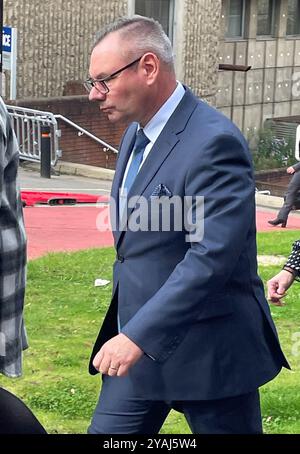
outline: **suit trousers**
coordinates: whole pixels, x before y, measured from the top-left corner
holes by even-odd
[[[292,177],[292,178],[289,183],[286,194],[285,195],[285,201],[277,216],[277,218],[283,221],[287,221],[288,216],[290,212],[293,208],[293,206],[296,200],[298,192],[300,189],[300,172],[296,172]]]
[[[158,434],[171,409],[174,409],[184,414],[192,433],[197,434],[262,434],[262,425],[259,396],[258,390],[244,395],[215,400],[191,401],[157,401],[145,400],[136,394],[129,377],[115,377],[103,376],[102,388],[88,433],[93,434]]]

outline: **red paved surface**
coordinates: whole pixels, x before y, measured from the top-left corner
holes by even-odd
[[[63,199],[72,200],[77,203],[88,203],[107,202],[108,198],[107,196],[94,195],[70,192],[62,192],[30,191],[26,191],[22,190],[21,193],[21,199],[25,207],[26,206],[33,206],[37,204],[63,205]],[[57,201],[57,203],[49,203],[52,202]]]
[[[261,209],[258,209],[256,213],[256,217],[257,231],[266,232],[276,231],[295,230],[299,229],[300,231],[300,217],[296,215],[290,215],[288,218],[287,226],[284,230],[281,226],[275,227],[269,224],[268,223],[267,221],[271,219],[275,219],[277,214],[278,210],[271,212],[261,211]]]
[[[74,206],[62,207],[39,207],[27,207],[24,209],[25,221],[28,239],[28,249],[29,259],[33,259],[52,251],[72,251],[96,247],[112,246],[113,242],[112,234],[109,232],[98,232],[96,225],[96,221],[97,217],[102,210],[107,210],[106,207],[85,206],[83,207]],[[276,215],[277,211],[271,212],[266,212],[259,209],[257,212],[257,227],[258,231],[274,231],[282,230],[281,227],[272,227],[267,222],[268,219],[273,219]],[[289,215],[287,230],[300,229],[300,217]]]
[[[72,251],[96,247],[112,246],[113,242],[113,238],[111,232],[99,232],[96,227],[96,220],[100,212],[108,209],[105,207],[80,207],[76,206],[72,207],[25,207],[24,212],[26,229],[28,240],[28,253],[29,259],[36,258],[49,252],[68,251]]]

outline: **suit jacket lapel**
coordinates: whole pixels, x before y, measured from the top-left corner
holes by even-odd
[[[123,139],[120,146],[118,159],[117,162],[116,169],[111,191],[111,195],[118,204],[119,197],[119,189],[121,186],[123,178],[127,163],[131,153],[135,140],[137,127],[137,123],[132,123],[128,128],[124,135]]]
[[[128,196],[129,198],[133,195],[142,195],[161,166],[165,160],[179,140],[178,136],[173,132],[168,133],[164,134],[158,138],[150,152],[146,160],[140,170],[129,192]],[[131,208],[130,214],[132,210]]]
[[[188,89],[181,101],[159,136],[154,145],[150,153],[138,174],[129,192],[128,197],[135,195],[142,195],[161,166],[172,150],[179,141],[180,139],[179,133],[185,129],[187,122],[196,106],[198,101]]]
[[[128,194],[128,199],[133,195],[142,195],[159,169],[174,147],[180,141],[179,133],[183,131],[192,113],[196,107],[199,101],[195,97],[189,89],[186,89],[186,93],[167,123],[154,145],[138,174]],[[116,172],[115,180],[113,186],[112,195],[114,196],[118,207],[118,190],[121,185],[127,162],[132,148],[137,126],[135,122],[134,132],[130,131],[130,136],[128,130],[128,140],[122,144],[122,149],[128,145],[127,153],[123,157],[119,156],[121,161]],[[115,242],[117,248],[123,232],[118,230],[115,234]],[[128,211],[128,217],[133,210],[133,208]],[[128,147],[131,142],[131,148]]]
[[[128,194],[128,201],[131,196],[137,196],[142,195],[145,190],[161,166],[164,161],[170,153],[179,140],[179,139],[174,132],[172,134],[164,135],[156,141],[147,158],[142,167],[138,173],[134,182]],[[124,233],[127,232],[118,230],[115,234],[115,240],[116,246],[117,248],[123,232]],[[134,208],[131,208],[127,210],[128,215],[128,219]],[[119,206],[118,201],[115,205]],[[119,220],[117,213],[117,218],[119,222]],[[121,183],[123,181],[120,179]],[[119,226],[119,223],[116,224]],[[124,173],[123,171],[122,177]]]
[[[127,163],[131,153],[136,137],[137,123],[132,123],[128,128],[123,137],[123,139],[120,145],[118,158],[116,168],[115,175],[113,181],[111,192],[111,198],[113,199],[114,203],[111,208],[114,211],[110,213],[113,220],[113,235],[116,243],[119,236],[118,227],[119,229],[119,188],[121,187],[123,178]]]

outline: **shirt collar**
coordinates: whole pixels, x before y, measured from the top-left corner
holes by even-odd
[[[149,139],[152,144],[156,141],[162,130],[173,113],[179,104],[185,93],[185,90],[182,84],[177,80],[177,86],[172,94],[162,106],[158,111],[151,119],[144,128],[144,132]]]

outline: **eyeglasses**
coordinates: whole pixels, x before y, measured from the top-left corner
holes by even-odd
[[[125,66],[110,75],[106,76],[105,78],[99,79],[88,78],[83,84],[87,91],[89,92],[94,88],[102,94],[107,94],[109,91],[109,87],[107,86],[107,82],[108,82],[114,78],[122,72],[132,66],[139,61],[142,57],[142,56]]]

